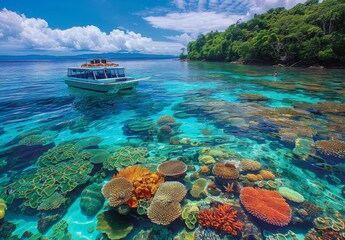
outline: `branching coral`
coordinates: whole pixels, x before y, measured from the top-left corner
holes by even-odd
[[[212,227],[225,232],[234,236],[236,236],[243,226],[243,222],[242,224],[238,219],[237,221],[237,211],[232,208],[229,204],[224,203],[223,205],[219,205],[215,208],[211,210],[212,209],[205,209],[200,211],[199,214],[198,218],[198,222],[201,226],[208,227]]]
[[[256,217],[270,224],[277,226],[284,226],[288,225],[291,219],[291,210],[290,206],[286,203],[285,199],[277,192],[268,190],[257,189],[250,187],[245,187],[241,189],[240,198],[241,202],[247,211]]]

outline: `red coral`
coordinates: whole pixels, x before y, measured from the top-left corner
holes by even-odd
[[[214,227],[234,236],[236,236],[238,231],[243,227],[243,223],[238,220],[236,220],[237,216],[237,211],[232,208],[229,204],[224,203],[223,205],[219,205],[215,209],[211,210],[212,209],[206,209],[202,210],[199,212],[198,221],[199,225],[206,227]]]
[[[291,210],[290,206],[286,203],[285,199],[277,192],[268,190],[256,189],[252,187],[246,187],[241,189],[240,198],[241,202],[247,211],[256,217],[270,224],[277,226],[284,226],[288,225],[291,219]]]

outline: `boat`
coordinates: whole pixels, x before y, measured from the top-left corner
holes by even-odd
[[[116,63],[111,62],[107,59],[101,58],[92,59],[87,63],[82,64],[80,67],[69,67],[65,81],[68,86],[78,88],[90,90],[100,92],[117,92],[125,90],[131,90],[135,89],[139,81],[148,79],[151,77],[141,78],[127,77],[125,73],[125,68],[120,66]]]

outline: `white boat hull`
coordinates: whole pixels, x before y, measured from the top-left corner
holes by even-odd
[[[139,81],[144,79],[139,79],[135,80],[120,82],[100,83],[89,82],[74,80],[76,79],[67,79],[69,78],[65,79],[65,82],[68,86],[73,87],[84,89],[101,92],[117,92],[123,90],[130,90],[135,89]]]

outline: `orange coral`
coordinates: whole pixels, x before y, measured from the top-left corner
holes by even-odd
[[[232,166],[227,166],[223,164],[216,164],[213,170],[214,173],[216,177],[224,179],[238,179],[239,177],[239,172],[235,169],[231,163]]]
[[[122,177],[126,178],[132,182],[139,177],[141,177],[151,172],[146,168],[143,167],[139,165],[134,165],[136,166],[129,166],[121,170],[114,176],[111,178],[117,178]]]
[[[261,175],[263,179],[267,180],[271,180],[275,179],[275,175],[271,172],[267,170],[261,170],[259,173],[260,177]]]
[[[268,190],[256,189],[252,187],[245,187],[241,189],[240,198],[241,202],[247,211],[256,217],[270,224],[277,226],[284,226],[288,225],[291,219],[291,210],[290,206],[286,203],[285,199],[277,192]]]
[[[126,178],[132,182],[134,189],[133,189],[131,198],[127,202],[128,206],[132,208],[136,208],[138,204],[138,199],[148,199],[152,197],[156,192],[159,186],[164,180],[161,174],[157,173],[152,173],[146,168],[145,168],[138,165],[134,166],[130,166],[126,168],[121,170],[116,176],[113,176],[114,179],[121,177]]]
[[[243,223],[242,223],[238,220],[237,219],[237,211],[233,209],[230,205],[229,205],[225,203],[223,205],[219,205],[215,208],[213,210],[209,209],[205,209],[200,211],[199,213],[198,220],[199,225],[206,227],[212,227],[223,231],[234,236],[236,236],[238,231],[243,227]]]
[[[133,195],[132,196],[126,203],[130,208],[137,208],[139,203],[137,198]]]
[[[200,169],[201,173],[205,174],[209,173],[210,170],[208,166],[202,166]]]

